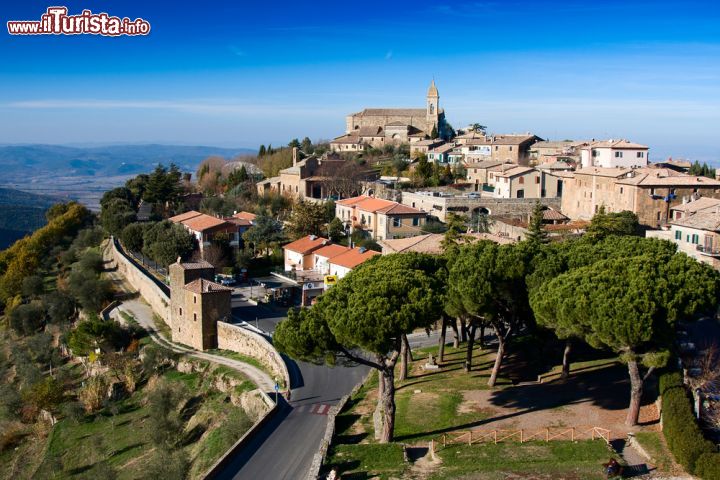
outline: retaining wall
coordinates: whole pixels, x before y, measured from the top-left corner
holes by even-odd
[[[257,359],[271,370],[273,376],[284,381],[286,386],[290,386],[290,379],[287,367],[281,356],[269,341],[263,336],[240,326],[218,321],[217,324],[217,336],[218,348],[235,352]]]
[[[151,307],[155,313],[159,316],[167,323],[169,323],[170,313],[170,303],[169,288],[148,274],[144,272],[142,267],[120,250],[116,239],[111,237],[110,242],[110,251],[119,271],[127,280],[140,294]]]

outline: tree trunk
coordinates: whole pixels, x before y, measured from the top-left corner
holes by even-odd
[[[460,340],[460,335],[458,329],[457,323],[457,319],[453,319],[451,325],[450,325],[453,331],[453,348],[456,348],[455,349],[459,348]]]
[[[464,367],[466,372],[471,372],[472,364],[473,350],[476,330],[477,326],[475,322],[471,322],[470,326],[469,324],[470,332],[468,338],[466,354],[466,359]]]
[[[412,350],[409,344],[409,339],[408,341],[407,335],[402,335],[402,339],[406,348],[407,354],[407,360],[410,361],[414,361]]]
[[[485,326],[483,322],[480,327],[480,335],[479,342],[481,351],[482,350],[485,348],[484,335],[485,337]]]
[[[439,337],[438,354],[437,356],[440,363],[444,362],[444,355],[446,339],[447,327],[447,318],[443,314],[441,321],[442,322],[440,338]]]
[[[572,346],[572,342],[569,337],[566,341],[563,355],[562,368],[561,378],[566,379],[569,377],[570,371],[570,358],[569,358]]]
[[[640,375],[638,364],[636,359],[628,360],[628,369],[630,378],[631,388],[630,403],[626,420],[626,425],[631,426],[637,425],[639,418],[644,379]]]
[[[494,387],[501,367],[503,358],[505,351],[505,342],[506,340],[499,330],[498,328],[494,328],[498,341],[498,347],[496,357],[490,377],[488,381],[488,386]]]
[[[398,381],[403,381],[407,379],[408,375],[408,351],[407,340],[404,334],[401,342],[400,353],[400,368]]]
[[[373,424],[375,436],[375,440],[380,440],[382,432],[383,424],[383,417],[382,408],[383,408],[381,400],[384,394],[384,386],[383,375],[382,370],[377,369],[378,377],[378,401],[376,405],[376,408],[373,414]]]
[[[467,336],[466,323],[465,319],[461,317],[459,320],[460,324],[461,342],[466,342],[467,340]]]
[[[378,400],[381,405],[382,425],[379,443],[388,443],[393,441],[395,414],[395,406],[394,395],[395,391],[394,380],[394,366],[387,368],[382,371],[382,377],[384,386],[381,395]]]

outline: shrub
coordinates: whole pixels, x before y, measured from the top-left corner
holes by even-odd
[[[22,424],[18,422],[0,422],[0,452],[13,448],[19,444],[23,437],[27,434]]]
[[[720,453],[704,453],[697,458],[695,465],[695,475],[696,475],[705,480],[720,479]]]
[[[662,394],[662,406],[663,432],[669,448],[676,460],[690,473],[695,473],[696,462],[701,455],[714,452],[714,445],[704,438],[693,413],[692,403],[687,391],[683,386],[678,373],[672,373],[661,376],[660,383],[660,390]]]
[[[107,380],[102,376],[96,376],[88,379],[78,393],[78,398],[84,407],[86,412],[91,413],[101,408],[108,388]]]

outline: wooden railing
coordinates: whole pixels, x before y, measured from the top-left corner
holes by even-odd
[[[581,426],[577,427],[550,427],[535,429],[499,429],[489,430],[485,429],[451,432],[444,434],[439,438],[433,439],[433,443],[440,444],[444,447],[455,444],[468,444],[495,443],[514,441],[522,443],[533,441],[543,441],[547,442],[560,440],[569,441],[602,439],[606,442],[610,443],[610,430],[596,426]]]

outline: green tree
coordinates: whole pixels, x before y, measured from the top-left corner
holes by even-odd
[[[101,208],[106,207],[112,200],[117,199],[125,200],[126,202],[134,208],[137,206],[138,198],[134,194],[132,190],[126,186],[121,187],[117,187],[113,189],[106,191],[101,198],[100,203]]]
[[[266,153],[266,148],[263,143],[259,148],[258,155],[260,157],[264,156]]]
[[[31,275],[23,279],[21,292],[23,296],[30,298],[36,298],[43,294],[45,289],[44,284],[43,278],[37,275]]]
[[[671,259],[643,255],[631,258],[614,258],[597,262],[585,267],[573,269],[540,286],[531,296],[531,304],[536,316],[548,324],[556,323],[561,328],[575,323],[571,333],[580,336],[594,348],[608,348],[616,352],[627,365],[631,383],[630,402],[626,424],[637,425],[644,383],[655,369],[666,364],[674,337],[675,325],[680,319],[689,319],[701,312],[714,311],[720,291],[720,280],[717,271],[684,255],[675,254]],[[641,365],[648,370],[641,376]]]
[[[444,238],[441,243],[442,248],[446,252],[458,246],[464,239],[464,235],[467,231],[466,220],[463,216],[450,212],[447,216],[447,229],[445,232]]]
[[[166,220],[157,223],[148,229],[145,233],[143,239],[144,248],[143,253],[155,261],[164,266],[168,266],[176,261],[178,257],[185,259],[189,258],[193,251],[195,246],[194,237],[180,225]]]
[[[288,147],[291,148],[299,148],[300,146],[300,141],[296,138],[295,138],[288,143]]]
[[[637,215],[629,211],[606,213],[604,206],[601,206],[597,213],[592,217],[590,225],[586,228],[586,235],[590,238],[596,240],[604,238],[610,235],[637,235],[640,229]]]
[[[548,242],[548,236],[543,227],[543,216],[544,208],[540,202],[536,202],[534,209],[529,221],[528,230],[525,239],[532,248],[536,248],[540,245]]]
[[[74,268],[68,277],[68,286],[69,290],[83,309],[89,312],[95,313],[100,311],[106,303],[112,299],[112,286],[109,280],[101,279],[97,273],[91,270],[79,268]]]
[[[57,290],[43,296],[42,301],[49,322],[55,324],[66,324],[75,318],[76,307],[74,298],[62,290]]]
[[[130,338],[129,333],[122,328],[116,321],[108,321],[100,320],[96,315],[87,320],[80,322],[75,329],[68,334],[68,345],[75,355],[80,355],[85,356],[99,348],[104,352],[114,352],[119,350],[129,344]]]
[[[119,236],[124,228],[136,220],[136,211],[127,200],[116,198],[108,200],[105,206],[101,208],[100,219],[101,224],[109,234]]]
[[[342,221],[337,217],[332,219],[328,225],[328,231],[329,239],[335,243],[339,243],[341,239],[345,237],[345,228]]]
[[[169,204],[176,204],[182,188],[180,183],[181,177],[181,173],[179,169],[175,164],[171,164],[168,169],[163,165],[158,165],[153,172],[149,175],[143,196],[143,200],[150,203],[154,203],[162,205]]]
[[[321,236],[324,232],[324,225],[327,223],[325,207],[321,204],[301,201],[295,204],[295,205],[288,221],[288,230],[289,236],[293,239],[297,239],[309,235],[314,235]]]
[[[414,253],[398,255],[378,256],[355,269],[321,297],[317,304],[310,309],[292,311],[287,320],[278,325],[273,338],[279,349],[294,358],[308,361],[334,363],[339,357],[372,367],[378,371],[380,381],[375,423],[375,434],[383,444],[393,440],[395,413],[395,366],[401,354],[403,336],[418,328],[427,328],[439,318],[444,288],[443,260],[438,257]],[[370,356],[363,355],[359,350],[369,352]]]
[[[249,176],[245,165],[241,165],[240,169],[235,169],[229,174],[226,182],[227,186],[231,189],[249,180]]]
[[[489,386],[494,387],[506,353],[508,339],[530,320],[530,314],[525,283],[525,278],[529,262],[526,250],[520,245],[498,245],[489,241],[479,241],[473,244],[461,246],[449,267],[448,290],[448,298],[445,309],[448,314],[457,317],[469,317],[471,328],[470,338],[473,339],[476,326],[487,324],[494,330],[498,343],[495,362],[488,382]],[[471,343],[468,350],[468,364],[471,359]]]
[[[308,137],[305,137],[302,141],[301,146],[301,150],[305,153],[309,155],[313,153],[314,150],[312,142]]]
[[[277,244],[284,239],[282,228],[282,224],[274,219],[265,215],[258,215],[254,221],[253,226],[243,233],[243,240],[247,243],[253,245],[254,250],[263,250],[267,253],[272,246]]]
[[[132,252],[138,252],[142,251],[144,245],[143,240],[144,234],[148,227],[146,224],[138,223],[131,223],[123,228],[120,238],[124,246]]]
[[[17,333],[21,335],[31,335],[41,330],[45,324],[45,312],[40,302],[31,302],[31,303],[19,305],[11,311],[9,318],[11,328]]]
[[[432,177],[433,173],[433,165],[428,162],[426,155],[423,154],[418,157],[418,162],[415,169],[415,174],[419,181],[424,184]]]
[[[433,125],[430,136],[433,140],[434,139],[438,138],[438,130],[436,125]]]

